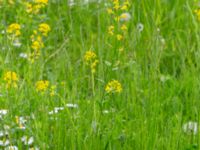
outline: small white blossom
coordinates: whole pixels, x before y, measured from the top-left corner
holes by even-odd
[[[6,115],[8,111],[9,110],[3,109],[1,110],[0,111],[0,115]]]
[[[20,52],[19,57],[24,58],[28,58],[28,54],[24,53],[21,53]]]
[[[17,47],[21,47],[21,42],[17,39],[13,41],[13,46]]]
[[[32,137],[28,138],[27,136],[23,136],[21,139],[21,140],[24,144],[25,145],[32,145],[34,141],[34,138]]]
[[[0,146],[3,146],[4,147],[9,145],[10,143],[10,141],[9,140],[5,140],[4,142],[4,140],[0,140]]]
[[[49,115],[56,114],[60,111],[65,109],[63,108],[65,107],[55,107],[54,110],[50,111],[49,114]]]
[[[196,135],[198,131],[198,123],[196,122],[190,121],[186,123],[183,125],[183,131],[188,134],[191,134]]]
[[[67,106],[65,107],[72,108],[78,108],[78,105],[76,104],[69,103],[65,105]]]

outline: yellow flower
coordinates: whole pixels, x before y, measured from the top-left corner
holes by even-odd
[[[43,34],[41,35],[47,36],[48,32],[50,32],[51,29],[49,25],[45,23],[41,23],[43,24],[40,24],[38,30]]]
[[[108,93],[121,93],[122,89],[121,83],[120,82],[116,80],[113,80],[109,82],[108,83],[105,88],[105,91]]]
[[[123,10],[127,11],[130,6],[130,4],[128,0],[126,1],[125,1],[121,7],[121,10]]]
[[[84,60],[86,64],[90,66],[91,72],[94,73],[96,72],[96,67],[98,63],[98,60],[96,54],[91,50],[90,50],[86,52],[84,56]]]
[[[31,46],[32,49],[36,50],[40,50],[43,46],[43,44],[42,44],[38,41],[34,41]]]
[[[114,8],[114,9],[118,10],[120,8],[119,1],[120,0],[113,0]]]
[[[33,3],[29,2],[25,3],[26,8],[26,12],[30,14],[32,13],[33,14],[38,14],[42,8],[46,6],[48,2],[48,0],[36,0],[32,2]]]
[[[3,78],[6,83],[6,88],[11,88],[12,87],[17,88],[17,83],[19,79],[17,74],[16,73],[11,71],[7,71],[4,75]]]
[[[108,14],[114,14],[114,11],[110,8],[107,9]]]
[[[39,92],[43,92],[47,90],[49,86],[49,81],[45,80],[39,80],[41,81],[37,81],[35,85],[36,86],[36,90]]]
[[[11,34],[15,36],[18,36],[22,33],[20,32],[21,26],[19,24],[15,23],[14,23],[10,25],[9,25],[7,29],[7,31],[10,35]]]
[[[117,34],[117,40],[120,41],[124,38],[123,37],[121,34]]]
[[[110,35],[114,35],[114,26],[112,25],[108,27],[108,32]]]
[[[121,10],[128,10],[128,9],[127,5],[123,5],[121,8]]]
[[[123,31],[126,31],[127,29],[127,27],[124,23],[121,27],[122,32]]]
[[[48,0],[35,0],[35,3],[47,5],[48,4]]]
[[[96,59],[97,56],[96,55],[92,50],[90,50],[86,52],[84,56],[84,59],[86,63],[89,63],[95,59]]]

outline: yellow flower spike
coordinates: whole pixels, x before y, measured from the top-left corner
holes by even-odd
[[[108,83],[105,88],[105,91],[108,93],[121,93],[122,91],[122,87],[120,82],[116,80],[113,80],[109,82]]]
[[[98,60],[96,54],[91,50],[90,50],[86,52],[84,56],[84,60],[86,64],[90,66],[92,74],[93,73],[97,72],[96,71],[96,67],[98,63]]]

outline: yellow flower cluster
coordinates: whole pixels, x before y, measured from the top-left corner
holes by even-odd
[[[108,83],[105,88],[105,91],[108,93],[121,93],[122,89],[121,83],[120,82],[116,80],[113,80],[109,82]]]
[[[36,86],[36,90],[39,92],[44,92],[48,89],[49,85],[49,81],[47,80],[39,80],[41,81],[37,81],[35,85]]]
[[[84,60],[86,64],[90,66],[92,74],[93,73],[97,72],[96,71],[96,67],[99,61],[98,62],[97,56],[92,50],[88,50],[85,54],[84,56]]]
[[[12,87],[17,88],[17,83],[19,79],[17,74],[16,73],[11,71],[7,71],[4,75],[3,78],[6,83],[6,88],[8,89]]]
[[[129,9],[130,5],[130,4],[128,0],[125,0],[121,5],[119,0],[112,0],[112,7],[107,9],[108,14],[110,14],[114,19],[114,21],[116,21],[114,24],[109,26],[108,29],[108,34],[112,36],[115,35],[114,33],[116,32],[116,38],[119,42],[120,41],[124,39],[124,32],[128,29],[126,24],[124,23],[122,24],[118,22],[121,20],[127,20],[128,17],[130,17],[128,13],[123,13],[123,11],[127,11]],[[118,27],[119,25],[120,27],[119,29]],[[115,27],[116,24],[117,27]],[[119,15],[120,14],[122,15]]]
[[[26,5],[26,11],[30,14],[38,14],[42,8],[43,8],[48,4],[48,0],[35,0],[32,2],[27,2]]]
[[[21,30],[21,26],[19,24],[15,23],[11,24],[10,24],[7,29],[7,33],[14,37],[17,37],[21,35],[20,28]]]
[[[31,47],[33,50],[34,51],[30,54],[29,59],[31,63],[32,61],[32,63],[37,59],[39,58],[41,51],[42,48],[44,48],[44,44],[42,38],[42,36],[47,36],[51,29],[49,25],[45,23],[43,23],[39,25],[38,30],[34,30],[32,35],[31,36],[31,40],[32,42]]]
[[[45,23],[43,23],[39,25],[38,31],[40,31],[41,32],[43,36],[47,36],[47,35],[50,31],[51,29],[49,25]]]
[[[56,85],[51,85],[50,87],[50,82],[47,80],[40,80],[36,82],[35,87],[36,87],[36,91],[43,93],[47,91],[48,90],[49,91],[49,95],[52,96],[53,96],[57,93],[55,92],[56,88]]]

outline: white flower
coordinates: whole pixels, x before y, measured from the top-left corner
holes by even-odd
[[[65,105],[67,106],[65,107],[72,108],[78,108],[78,105],[76,104],[69,103]]]
[[[3,109],[1,110],[0,111],[0,115],[6,115],[8,111],[9,110]]]
[[[18,125],[19,126],[18,129],[25,130],[26,129],[25,124],[27,121],[25,118],[26,117],[20,116],[21,117],[17,116],[16,117],[16,122]]]
[[[11,143],[10,142],[9,140],[4,140],[6,141],[2,140],[4,141],[0,140],[0,146],[4,146],[2,147],[7,146]]]
[[[9,146],[4,149],[6,150],[18,150],[18,147],[16,146]]]
[[[190,121],[186,123],[183,125],[183,131],[188,134],[191,134],[196,135],[198,131],[198,123],[196,122]]]
[[[142,23],[138,23],[137,26],[137,30],[140,32],[142,32],[144,28],[144,25]]]
[[[17,39],[13,41],[13,46],[17,47],[21,47],[21,44],[19,40]]]
[[[20,52],[19,57],[23,58],[27,58],[29,56],[25,53],[21,53]]]
[[[120,21],[128,21],[132,18],[131,17],[130,13],[125,12],[127,13],[122,13],[120,16]]]
[[[4,118],[2,117],[6,115],[8,111],[4,109],[3,109],[1,110],[0,111],[0,119]]]
[[[69,7],[70,5],[71,7],[75,5],[75,4],[74,0],[69,0],[68,3]]]
[[[6,131],[0,131],[0,138],[8,135],[8,132]]]
[[[34,141],[34,138],[31,136],[29,139],[27,136],[23,136],[21,139],[21,140],[24,144],[25,145],[32,145]]]
[[[60,111],[65,109],[63,108],[65,107],[55,107],[54,110],[50,111],[49,114],[49,115],[56,114]]]

